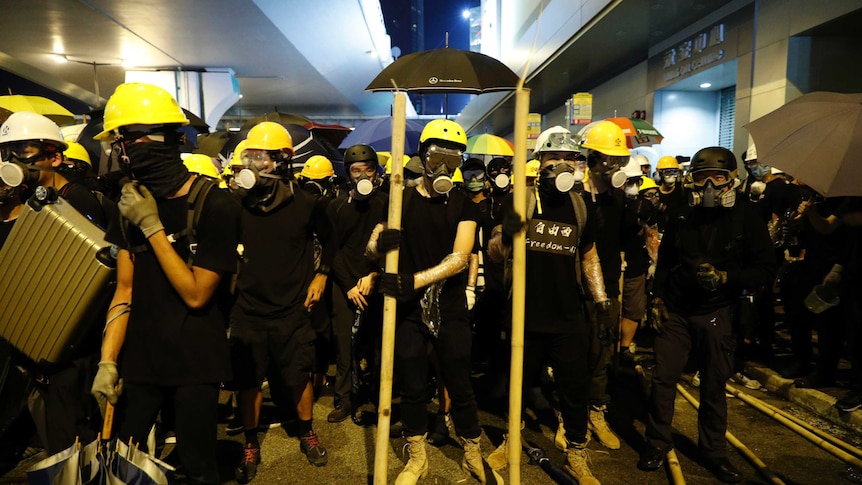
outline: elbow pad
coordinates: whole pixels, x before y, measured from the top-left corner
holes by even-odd
[[[602,271],[598,255],[595,250],[589,250],[582,258],[582,268],[589,291],[596,303],[604,301],[608,299],[605,289]]]
[[[435,282],[440,281],[463,271],[467,268],[470,255],[465,253],[451,253],[444,258],[438,265],[416,273],[415,277],[414,285],[416,289],[422,288]]]

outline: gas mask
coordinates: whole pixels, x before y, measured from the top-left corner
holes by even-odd
[[[510,176],[511,170],[511,164],[504,158],[499,157],[491,160],[486,168],[487,173],[490,178],[493,191],[497,193],[504,194],[508,192],[510,188],[511,180]]]
[[[40,177],[40,170],[29,165],[16,161],[14,162],[4,162],[0,163],[0,180],[8,186],[13,188],[21,186],[26,186],[32,188],[38,184]]]
[[[557,191],[561,193],[569,192],[574,186],[576,181],[576,171],[572,165],[568,163],[561,162],[544,167],[540,171],[539,185],[547,191]],[[581,174],[581,179],[584,177]]]
[[[628,157],[620,156],[610,156],[591,149],[588,153],[587,163],[591,173],[601,180],[602,185],[609,183],[614,188],[621,188],[625,183],[628,176],[621,171],[621,167],[628,161]]]
[[[21,202],[21,196],[23,189],[22,187],[14,187],[4,184],[0,184],[0,206],[7,205],[12,205],[17,204]]]
[[[431,182],[432,187],[435,192],[441,195],[447,194],[454,186],[451,175],[461,164],[463,151],[459,150],[446,148],[433,144],[427,148],[424,157],[425,171],[425,175]]]
[[[675,169],[663,169],[660,173],[660,182],[666,186],[673,186],[677,182],[679,174],[679,170]]]
[[[625,182],[624,191],[627,198],[633,198],[637,197],[639,189],[639,183],[640,179],[639,178],[635,179],[629,179]]]
[[[731,208],[735,203],[736,195],[736,191],[730,183],[726,184],[718,189],[711,180],[707,180],[705,184],[701,186],[694,186],[689,192],[689,205],[693,207],[700,206],[706,208],[722,207],[727,208]],[[723,191],[724,188],[729,190]]]
[[[250,190],[255,187],[264,188],[269,188],[278,180],[284,179],[281,175],[276,174],[277,170],[282,162],[277,162],[268,157],[266,152],[262,150],[252,150],[248,149],[242,152],[241,158],[244,168],[237,174],[235,178],[237,186],[243,189]]]

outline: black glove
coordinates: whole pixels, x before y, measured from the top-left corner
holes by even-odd
[[[502,216],[502,239],[505,244],[511,244],[514,235],[521,231],[525,224],[518,213],[515,210],[513,206],[508,205],[504,205]]]
[[[618,326],[618,322],[613,322],[611,316],[611,309],[612,305],[610,300],[595,303],[595,314],[598,339],[602,345],[608,345],[613,341],[616,334],[616,330]]]
[[[386,229],[381,231],[378,237],[377,246],[378,253],[384,253],[400,247],[402,238],[401,231],[397,229]]]
[[[407,299],[414,291],[414,276],[410,273],[383,273],[380,277],[378,283],[378,291],[386,295],[394,297],[400,301]]]
[[[665,303],[659,296],[652,299],[650,306],[649,319],[651,325],[656,332],[660,334],[662,332],[664,323],[669,319],[669,313]]]
[[[698,266],[696,277],[699,284],[705,289],[712,291],[716,290],[727,282],[727,273],[718,270],[709,263],[703,263]]]

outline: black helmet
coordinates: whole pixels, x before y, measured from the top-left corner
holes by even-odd
[[[723,147],[714,146],[701,149],[691,158],[690,172],[694,172],[704,170],[726,170],[734,177],[736,176],[737,166],[736,156],[729,150]]]
[[[356,144],[347,149],[344,156],[343,163],[345,169],[349,169],[349,166],[353,163],[363,162],[372,164],[376,167],[379,163],[376,151],[371,146],[364,144]]]

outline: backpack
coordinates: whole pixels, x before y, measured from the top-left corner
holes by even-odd
[[[205,177],[197,176],[193,182],[189,190],[188,197],[187,223],[184,229],[178,232],[172,234],[168,234],[167,238],[172,244],[180,240],[180,238],[185,237],[189,250],[189,254],[187,260],[187,267],[192,267],[197,245],[196,230],[206,198],[209,192],[216,186],[215,182]],[[120,226],[124,239],[128,242],[128,230],[130,223],[127,219],[122,218]],[[146,244],[130,247],[129,251],[134,254],[149,250],[149,246]]]

